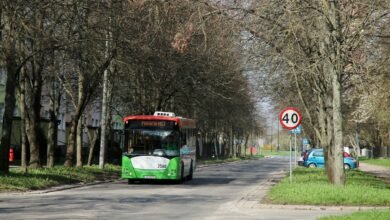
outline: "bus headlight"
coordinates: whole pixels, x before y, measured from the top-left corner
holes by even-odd
[[[124,169],[124,173],[128,175],[132,175],[132,173],[129,169],[125,168]]]

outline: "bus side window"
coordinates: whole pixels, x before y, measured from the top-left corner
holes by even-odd
[[[127,145],[126,143],[127,147],[127,152],[130,153],[133,151],[132,145],[133,146],[132,140],[133,134],[129,132],[131,131],[125,131],[128,132],[127,139]]]
[[[193,147],[193,129],[189,129],[188,136],[188,140],[187,138],[188,142],[188,145],[191,147]]]
[[[181,129],[181,147],[185,146],[187,143],[187,129]]]

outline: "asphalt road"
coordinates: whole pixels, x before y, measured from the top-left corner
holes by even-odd
[[[313,219],[317,216],[324,215],[324,211],[292,210],[268,209],[251,208],[251,204],[258,203],[262,193],[255,190],[271,181],[275,175],[279,175],[288,170],[288,158],[266,158],[258,160],[243,161],[220,165],[213,165],[198,168],[193,179],[182,184],[160,183],[140,183],[129,185],[124,180],[108,183],[46,193],[28,193],[0,194],[0,219],[124,219],[140,219],[144,220],[153,219],[203,219],[207,220],[222,219],[226,220],[231,219]]]

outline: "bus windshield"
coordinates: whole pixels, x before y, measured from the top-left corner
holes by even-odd
[[[162,156],[166,156],[170,157],[179,155],[179,132],[174,130],[160,130],[144,128],[138,129],[130,129],[126,131],[127,147],[129,155],[145,155]]]

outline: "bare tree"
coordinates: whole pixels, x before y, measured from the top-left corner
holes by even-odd
[[[357,67],[363,63],[354,62],[353,55],[367,44],[361,30],[369,30],[370,24],[374,21],[376,16],[374,12],[381,6],[379,1],[309,1],[302,1],[279,1],[254,3],[242,12],[247,16],[245,27],[250,36],[251,43],[257,46],[256,51],[261,51],[253,56],[263,61],[262,73],[272,70],[267,76],[277,80],[272,80],[271,87],[278,91],[282,82],[292,82],[295,87],[293,91],[298,91],[299,99],[309,121],[309,125],[313,127],[316,135],[325,149],[327,157],[327,171],[330,182],[340,185],[344,184],[343,160],[342,156],[343,144],[343,95],[345,91],[345,86],[351,74],[355,74]],[[308,105],[314,101],[319,104],[317,108],[313,108]],[[289,98],[296,100],[290,92]],[[284,93],[288,90],[283,88]]]

